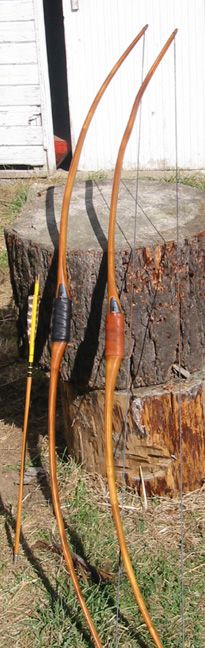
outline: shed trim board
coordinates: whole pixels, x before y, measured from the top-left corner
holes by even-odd
[[[78,11],[72,11],[71,3],[67,0],[63,0],[67,57],[67,69],[71,125],[72,149],[74,150],[83,120],[96,93],[106,76],[123,51],[145,24],[149,24],[145,39],[145,55],[144,76],[174,28],[178,28],[176,39],[176,74],[178,129],[178,165],[184,169],[205,169],[205,163],[205,38],[205,1],[201,0],[179,0],[135,0],[82,0],[78,0]],[[114,169],[119,146],[131,108],[141,82],[142,58],[142,39],[131,53],[111,83],[98,107],[83,148],[79,166],[80,170]],[[174,49],[172,45],[150,83],[143,98],[140,152],[140,169],[159,169],[175,168],[176,161],[175,140],[175,112]],[[138,131],[139,117],[126,151],[124,169],[134,169],[137,165]]]
[[[54,142],[53,123],[52,118],[51,101],[49,79],[48,68],[46,44],[45,29],[43,6],[42,0],[34,0],[34,5],[36,33],[36,37],[39,67],[40,87],[41,96],[42,118],[43,138],[44,148],[47,154],[47,163],[49,172],[56,170],[56,163]]]

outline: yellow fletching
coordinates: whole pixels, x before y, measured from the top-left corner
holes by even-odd
[[[29,363],[32,363],[34,359],[34,351],[35,339],[37,328],[38,307],[39,301],[39,278],[37,277],[35,281],[34,292],[34,294],[32,298],[32,307],[31,326],[29,340]]]

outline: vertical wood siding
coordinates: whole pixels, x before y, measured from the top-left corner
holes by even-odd
[[[79,0],[79,11],[72,12],[70,2],[63,0],[65,25],[70,112],[71,120],[72,143],[74,148],[85,115],[100,85],[113,64],[145,23],[150,23],[145,38],[145,55],[144,76],[170,34],[176,26],[179,30],[176,39],[178,135],[178,163],[181,168],[205,168],[205,37],[205,0],[160,0],[83,0]],[[141,82],[142,64],[142,42],[137,45],[112,82],[98,108],[81,156],[80,169],[110,169],[114,167],[118,148],[134,98]],[[174,49],[172,45],[152,80],[143,98],[140,150],[140,167],[147,169],[159,169],[174,168],[176,160],[175,144],[174,71]],[[127,149],[123,168],[131,169],[136,167],[138,140],[138,120]]]
[[[0,145],[0,165],[11,165],[15,166],[28,165],[55,167],[54,148],[53,142],[49,152],[48,147],[48,132],[52,130],[51,113],[49,118],[49,105],[47,108],[43,94],[46,81],[41,74],[41,53],[38,39],[39,27],[36,21],[43,19],[43,12],[40,18],[37,10],[38,0],[0,0]],[[47,120],[47,127],[43,128],[45,120]],[[48,108],[48,114],[44,114]]]

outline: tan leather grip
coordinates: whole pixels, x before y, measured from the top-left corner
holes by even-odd
[[[117,357],[124,358],[124,315],[121,313],[116,313],[107,313],[106,320],[106,327],[105,350],[105,354],[106,358],[111,357]]]

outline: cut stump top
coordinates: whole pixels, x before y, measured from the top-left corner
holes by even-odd
[[[136,214],[136,248],[160,245],[169,241],[176,241],[177,235],[177,219],[176,184],[162,183],[156,181],[140,180],[138,190],[138,204],[136,212],[136,181],[127,179],[120,184],[117,214],[116,237],[116,249],[133,247],[133,234],[135,214]],[[111,181],[99,182],[89,180],[75,185],[71,201],[68,229],[68,250],[75,251],[84,251],[95,250],[101,248],[106,251],[109,216],[109,209],[112,185]],[[28,239],[49,249],[56,248],[58,244],[58,234],[64,186],[44,187],[34,184],[30,192],[29,199],[14,227],[15,231],[24,239]],[[178,185],[179,236],[182,241],[205,230],[205,193],[185,185]]]

